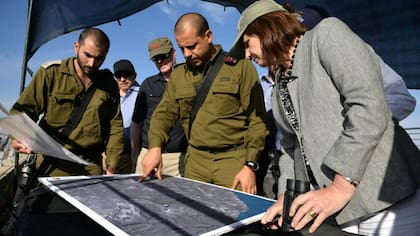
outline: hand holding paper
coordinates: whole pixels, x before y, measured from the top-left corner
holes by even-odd
[[[11,115],[0,119],[0,128],[2,129],[21,143],[21,145],[25,145],[29,151],[30,150],[36,153],[41,153],[53,157],[86,165],[92,165],[92,164],[82,159],[71,152],[65,148],[51,137],[43,130],[31,119],[24,113],[19,114]]]

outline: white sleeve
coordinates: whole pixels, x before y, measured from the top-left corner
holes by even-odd
[[[386,99],[390,109],[394,117],[399,121],[403,120],[405,118],[414,111],[416,104],[416,99],[410,94],[402,77],[384,62],[381,57],[378,56],[379,63],[380,65],[383,78],[384,88]]]

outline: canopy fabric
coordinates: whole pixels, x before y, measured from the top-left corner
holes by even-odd
[[[293,0],[287,1],[298,7],[303,8],[306,4],[317,5],[327,10],[330,15],[338,17],[348,24],[356,33],[373,47],[384,60],[388,64],[401,75],[409,88],[420,89],[420,1],[416,0],[395,1],[391,3],[383,0],[357,0],[347,1],[325,0]],[[27,32],[26,46],[24,60],[24,66],[42,45],[54,38],[69,32],[91,26],[99,25],[124,18],[145,9],[162,0],[87,0],[75,0],[71,1],[65,0],[29,0],[29,8]],[[254,0],[201,0],[236,8],[241,13]],[[21,81],[24,85],[24,75]],[[276,0],[281,3],[287,2]],[[25,70],[27,68],[23,68],[23,75]]]
[[[150,6],[162,0],[141,0],[137,1],[129,0],[77,0],[73,1],[63,0],[29,0],[29,15],[27,39],[27,51],[26,60],[29,60],[38,49],[45,43],[54,38],[69,32],[91,26],[99,25],[124,18],[149,7]]]
[[[326,3],[332,15],[337,16],[349,25],[351,29],[372,46],[375,50],[383,59],[388,64],[402,76],[406,83],[408,88],[415,89],[420,89],[420,1],[416,0],[392,1],[393,2],[378,0],[359,0],[345,1],[327,0]]]

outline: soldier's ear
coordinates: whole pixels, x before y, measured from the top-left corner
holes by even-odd
[[[213,38],[212,32],[209,28],[205,33],[204,36],[207,40],[208,44],[212,44]]]
[[[77,56],[80,46],[77,40],[74,44],[74,50]]]

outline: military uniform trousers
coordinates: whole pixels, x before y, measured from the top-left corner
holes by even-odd
[[[246,150],[243,145],[238,145],[223,151],[218,152],[218,149],[202,149],[194,147],[190,145],[187,151],[185,166],[185,177],[188,178],[229,188],[231,188],[234,178],[244,166],[246,158]],[[241,190],[240,186],[238,186],[237,190]]]
[[[162,174],[166,175],[175,176],[183,176],[184,174],[185,158],[185,153],[177,152],[173,152],[175,153],[162,153]],[[142,163],[141,163],[144,157],[148,152],[148,149],[144,148],[142,148],[138,157],[137,162],[136,169],[135,173],[143,173]]]

